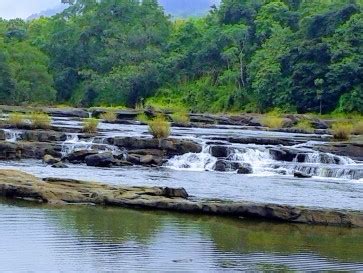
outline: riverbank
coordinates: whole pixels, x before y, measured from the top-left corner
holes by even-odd
[[[359,211],[339,211],[277,205],[271,204],[261,204],[246,202],[236,202],[217,200],[201,200],[189,197],[185,189],[181,188],[176,189],[159,187],[119,187],[103,184],[66,179],[48,178],[41,180],[31,175],[21,172],[9,170],[0,170],[0,195],[8,198],[17,199],[21,199],[32,202],[55,204],[89,204],[107,206],[113,206],[162,210],[167,210],[188,213],[210,214],[224,216],[253,218],[276,221],[321,225],[326,225],[350,227],[363,227],[363,214]]]

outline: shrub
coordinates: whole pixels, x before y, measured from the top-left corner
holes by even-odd
[[[97,128],[99,124],[99,120],[94,118],[87,118],[89,119],[85,119],[83,123],[83,131],[86,133],[95,133],[97,132]]]
[[[30,121],[33,128],[47,129],[50,128],[51,124],[51,117],[46,114],[46,113],[39,112],[35,112],[30,114]]]
[[[187,125],[190,123],[190,118],[188,113],[186,112],[175,112],[175,113],[171,115],[172,120],[176,123],[178,124]]]
[[[354,124],[353,133],[357,135],[363,135],[363,121],[361,120],[362,121],[358,121]]]
[[[345,122],[337,122],[333,124],[332,125],[332,131],[334,139],[341,140],[349,140],[353,130],[353,128],[352,124]]]
[[[140,122],[143,123],[147,124],[150,120],[150,118],[144,113],[140,114],[139,114],[136,119]]]
[[[14,113],[10,113],[8,117],[8,123],[13,126],[18,127],[19,127],[25,124],[25,118],[24,114],[16,112],[12,112]]]
[[[262,125],[271,128],[276,128],[274,129],[281,128],[282,128],[284,123],[284,119],[280,116],[277,114],[273,113],[269,113],[262,117],[261,121]]]
[[[314,129],[311,122],[310,121],[306,119],[304,119],[300,120],[296,125],[295,128],[303,130],[307,132],[314,132]]]
[[[102,114],[101,115],[100,117],[102,117],[100,118],[108,122],[115,122],[117,119],[117,114],[114,112],[108,111],[110,112],[106,112]]]
[[[168,138],[171,132],[170,124],[163,115],[158,115],[157,117],[153,119],[148,122],[149,128],[149,132],[155,137],[153,138],[161,139]]]

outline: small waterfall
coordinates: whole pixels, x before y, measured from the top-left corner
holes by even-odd
[[[172,158],[167,162],[165,166],[174,169],[178,170],[185,169],[192,171],[199,171],[212,170],[217,161],[217,158],[212,156],[209,152],[210,150],[210,146],[208,145],[204,145],[202,152],[198,153],[188,153],[180,156],[176,156]]]
[[[3,132],[4,130],[5,137],[5,141],[10,142],[17,142],[20,138],[21,140],[22,133],[19,131],[12,130],[10,129],[4,129]]]
[[[62,152],[61,152],[63,157],[75,151],[86,150],[96,150],[100,152],[110,152],[115,155],[118,155],[125,154],[125,151],[120,149],[117,147],[112,145],[106,144],[105,143],[105,139],[103,138],[97,137],[83,140],[78,138],[80,137],[76,134],[67,134],[67,138],[62,144]]]
[[[297,155],[297,156],[294,160],[294,162],[306,163],[325,164],[332,164],[345,165],[356,164],[353,160],[347,157],[334,155],[335,154],[325,153],[314,152],[310,153],[304,153]]]

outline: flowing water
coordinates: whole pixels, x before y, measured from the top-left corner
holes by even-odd
[[[158,271],[196,271],[249,270],[253,271],[276,270],[318,271],[324,270],[363,271],[363,230],[359,229],[317,227],[236,220],[214,217],[192,216],[162,212],[137,211],[120,209],[87,207],[64,207],[54,208],[1,200],[0,205],[0,262],[2,271],[71,271],[76,272],[139,271],[143,269]],[[338,209],[363,210],[363,164],[350,158],[317,151],[314,146],[328,140],[330,136],[257,131],[236,126],[222,126],[214,128],[173,128],[173,137],[191,139],[203,145],[203,152],[186,154],[171,158],[160,168],[137,167],[99,168],[68,164],[69,169],[54,169],[37,160],[0,161],[0,168],[22,170],[40,177],[70,178],[107,183],[115,185],[184,187],[190,195],[200,198],[214,198]],[[146,126],[137,124],[130,125],[100,123],[97,137],[85,139],[78,134],[68,134],[66,141],[59,143],[63,156],[77,150],[96,148],[119,155],[127,152],[107,143],[107,137],[134,136],[150,137]],[[225,160],[231,163],[251,164],[254,173],[247,175],[239,175],[236,170],[217,172],[213,170],[219,159],[213,156],[212,149],[216,145],[227,146],[228,153]],[[291,146],[246,144],[232,143],[231,138],[252,137],[278,138],[294,140]],[[288,162],[276,160],[272,154],[275,149],[293,149],[300,154]],[[81,123],[78,119],[60,118],[55,117],[52,125],[68,128],[81,128]],[[15,142],[21,140],[21,131],[5,130],[6,141]],[[300,179],[293,176],[296,170],[314,177],[307,179]]]
[[[58,208],[0,200],[0,234],[1,238],[0,249],[1,272],[84,272],[147,271],[168,272],[172,271],[185,272],[230,271],[339,271],[363,271],[363,230],[315,226],[269,223],[205,216],[192,216],[162,212],[139,211],[113,208],[81,207],[70,206]]]

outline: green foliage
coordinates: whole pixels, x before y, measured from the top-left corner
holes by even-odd
[[[334,139],[339,140],[349,140],[353,131],[353,127],[351,123],[345,122],[334,122],[336,123],[332,124],[332,131]]]
[[[83,132],[92,134],[97,132],[97,129],[99,124],[99,120],[94,118],[87,118],[89,119],[85,119],[83,123]]]
[[[150,121],[150,118],[144,113],[142,113],[140,114],[135,118],[140,122],[146,124]]]
[[[11,125],[15,127],[20,127],[24,125],[26,119],[24,114],[16,112],[13,112],[9,114],[7,122]]]
[[[158,115],[158,116],[148,122],[149,127],[149,131],[153,136],[155,138],[159,139],[163,139],[168,138],[171,132],[171,129],[170,124],[165,117],[166,116],[161,115]]]
[[[49,129],[51,125],[51,117],[45,113],[39,112],[35,112],[30,114],[30,121],[33,128],[42,129]]]
[[[244,111],[265,113],[276,108],[299,113],[363,112],[363,25],[362,0],[305,1],[297,0],[223,0],[218,8],[213,8],[207,16],[174,21],[169,18],[155,0],[106,0],[98,1],[78,0],[60,15],[25,22],[21,20],[0,21],[0,104],[35,104],[67,103],[82,107],[122,105],[132,108],[142,109],[145,102],[163,109],[171,109],[176,106],[196,112],[237,112]]]

